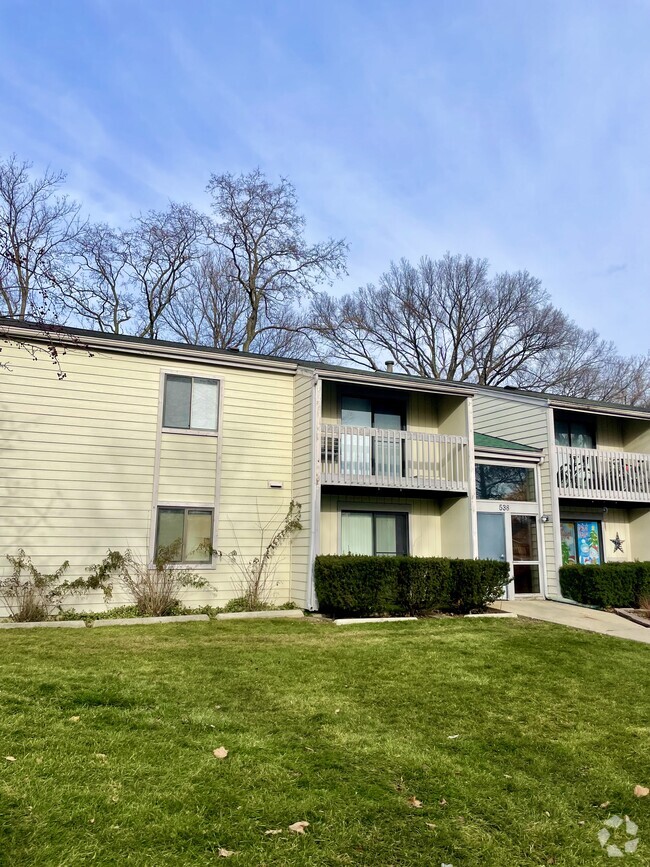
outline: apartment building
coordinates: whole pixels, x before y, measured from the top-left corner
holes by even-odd
[[[559,595],[558,569],[563,560],[650,559],[650,412],[500,389],[488,389],[385,372],[375,372],[68,329],[59,334],[65,378],[60,382],[45,356],[34,361],[19,341],[43,342],[43,335],[29,325],[11,325],[2,347],[0,381],[0,569],[7,570],[3,555],[23,548],[43,571],[52,571],[68,559],[70,576],[81,575],[110,549],[129,550],[149,561],[160,546],[178,542],[178,559],[206,579],[208,588],[187,590],[186,603],[221,605],[241,592],[237,570],[225,554],[236,550],[243,560],[258,556],[266,538],[279,527],[292,499],[300,504],[302,529],[277,551],[273,598],[314,610],[313,561],[318,553],[492,557],[510,562],[512,579],[503,595]],[[83,600],[85,608],[104,606],[101,597]]]

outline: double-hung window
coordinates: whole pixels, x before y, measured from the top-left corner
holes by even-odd
[[[353,554],[387,556],[406,555],[408,551],[408,517],[406,513],[351,511],[341,511],[341,554]]]
[[[186,507],[157,507],[156,557],[165,552],[165,558],[170,562],[185,563],[210,563],[212,558],[212,548],[213,509]]]
[[[168,429],[216,432],[218,427],[219,384],[218,380],[172,374],[167,374],[165,378],[163,412],[163,428]]]

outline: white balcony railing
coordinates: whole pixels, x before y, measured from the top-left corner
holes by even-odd
[[[321,480],[323,484],[421,489],[445,491],[468,492],[468,442],[466,437],[330,424],[321,424]]]
[[[556,446],[558,488],[561,496],[643,502],[650,502],[650,455],[608,450],[573,448],[562,446]]]

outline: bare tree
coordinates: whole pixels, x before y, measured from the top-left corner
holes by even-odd
[[[189,205],[171,203],[166,211],[151,211],[135,218],[127,229],[115,229],[105,224],[88,225],[80,235],[76,243],[77,278],[64,294],[66,306],[77,317],[102,331],[112,333],[129,333],[156,339],[165,325],[164,314],[180,292],[191,283],[190,269],[200,252],[201,222],[195,210]]]
[[[314,301],[311,324],[324,340],[331,356],[338,360],[354,362],[380,370],[382,357],[390,356],[403,371],[433,378],[496,384],[509,380],[533,357],[558,345],[558,329],[562,315],[552,307],[538,281],[526,272],[498,275],[490,280],[486,260],[447,255],[435,262],[426,256],[415,266],[405,260],[395,263],[381,276],[377,286],[370,284],[338,300],[322,294]]]
[[[135,298],[134,309],[136,324],[136,333],[140,336],[156,339],[164,323],[163,314],[187,282],[190,264],[198,255],[198,244],[200,233],[200,223],[197,213],[191,206],[171,203],[167,211],[161,212],[151,211],[135,219],[133,227],[123,234],[124,254],[128,271],[128,282]]]
[[[214,219],[205,221],[206,232],[210,239],[227,258],[228,271],[246,299],[245,325],[240,347],[246,351],[253,350],[256,339],[262,331],[282,329],[291,303],[312,293],[316,285],[345,273],[345,261],[347,246],[344,241],[329,239],[323,243],[309,244],[304,237],[305,218],[297,212],[297,200],[294,188],[288,180],[283,178],[275,186],[270,182],[258,170],[237,177],[230,174],[212,175],[207,190],[211,194]],[[288,327],[295,333],[295,322]]]
[[[321,356],[380,370],[386,357],[393,359],[402,371],[421,376],[491,385],[514,385],[524,388],[629,403],[647,403],[650,399],[650,367],[648,358],[620,356],[613,345],[592,332],[581,329],[553,305],[538,280],[525,271],[497,274],[490,278],[487,260],[448,254],[439,260],[423,257],[416,266],[405,260],[392,264],[375,285],[370,284],[338,299],[321,292],[313,301],[309,327],[322,341]]]
[[[66,175],[48,170],[40,177],[31,177],[31,163],[20,161],[13,155],[0,164],[0,315],[19,320],[31,319],[40,322],[53,317],[58,309],[58,294],[71,282],[70,265],[72,246],[80,230],[79,206],[66,196],[58,194]]]
[[[122,332],[133,315],[135,299],[128,282],[126,248],[122,232],[104,224],[88,224],[77,238],[76,255],[78,264],[77,279],[64,293],[65,305],[81,320],[100,331],[117,334]]]
[[[248,297],[233,272],[232,264],[221,250],[212,249],[192,264],[185,285],[166,310],[164,318],[167,328],[173,335],[190,344],[204,345],[222,349],[241,347],[245,343],[249,308]],[[248,350],[255,353],[291,357],[305,357],[313,351],[311,335],[304,327],[304,317],[289,304],[282,305],[278,303],[273,306],[274,321],[268,322],[264,309],[259,314],[255,336]]]

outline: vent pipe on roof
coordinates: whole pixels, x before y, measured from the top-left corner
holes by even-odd
[[[395,362],[391,359],[386,361],[385,360],[385,365],[387,373],[393,373],[394,363]]]

